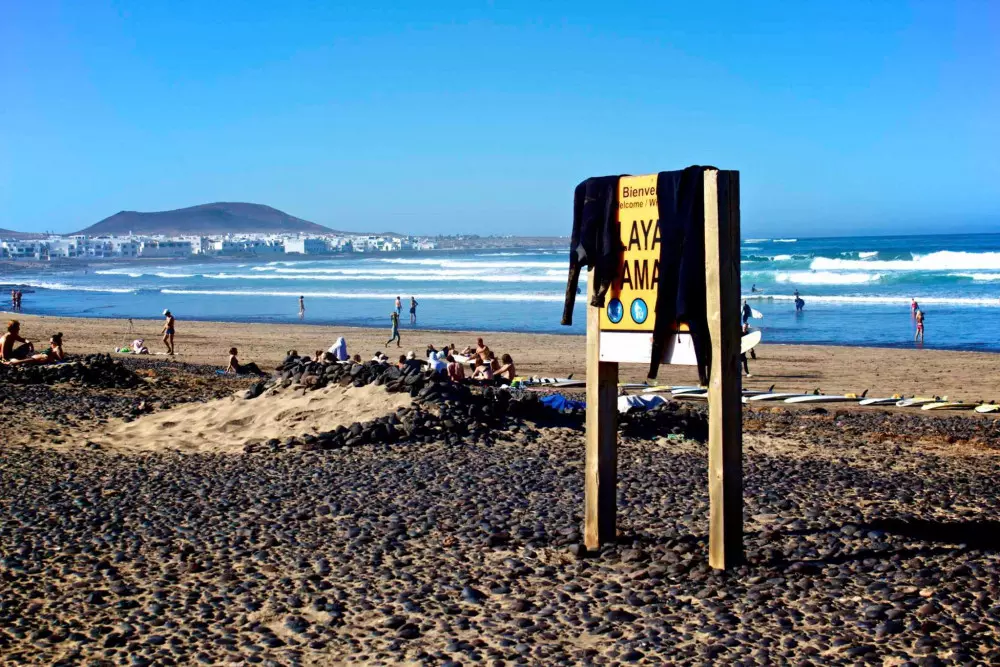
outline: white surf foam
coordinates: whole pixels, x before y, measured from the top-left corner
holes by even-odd
[[[792,238],[783,238],[779,239],[773,239],[772,242],[775,243],[795,243],[799,240],[798,239]]]
[[[260,297],[264,296],[285,297],[294,297],[303,296],[311,298],[364,299],[391,300],[397,296],[397,292],[368,292],[286,291],[222,290],[196,290],[164,288],[160,290],[162,294]],[[463,293],[421,293],[421,299],[440,300],[481,301],[521,301],[562,302],[565,296],[533,293],[512,293],[508,294],[498,293],[469,294]]]
[[[904,305],[908,309],[910,305],[910,296],[864,296],[842,295],[801,295],[807,305],[812,302],[829,303],[860,304],[895,304]],[[920,304],[985,306],[1000,307],[1000,298],[950,297],[925,297],[917,299]],[[795,295],[769,295],[755,293],[751,294],[745,294],[740,298],[754,301],[791,301],[795,300]]]
[[[104,293],[133,293],[137,290],[129,288],[120,288],[93,286],[80,286],[57,282],[41,281],[32,281],[19,282],[18,284],[41,289],[59,291],[78,291]]]
[[[878,251],[859,251],[858,255],[860,259],[866,259],[873,258],[878,256]]]
[[[446,268],[478,268],[483,269],[536,268],[540,269],[547,268],[568,268],[568,261],[511,261],[483,262],[471,260],[427,259],[386,258],[379,261],[392,264],[407,264],[431,266],[438,266]]]
[[[1000,281],[1000,273],[953,273],[948,275],[952,277],[956,277],[969,278],[978,282],[989,282]]]
[[[857,260],[821,257],[815,257],[809,267],[814,270],[849,270],[853,269],[870,270],[913,271],[982,270],[1000,270],[1000,252],[991,252],[977,253],[950,251],[939,251],[924,255],[914,255],[912,260],[877,260],[871,259]]]
[[[803,271],[797,272],[778,273],[775,277],[776,282],[783,283],[791,283],[807,285],[840,285],[863,284],[877,282],[882,278],[882,274],[876,273],[838,273],[826,271],[811,272]]]
[[[317,274],[229,274],[225,273],[213,274],[205,274],[203,278],[217,280],[293,280],[305,282],[312,281],[388,281],[411,282],[443,282],[466,281],[510,283],[553,283],[566,281],[565,273],[558,276],[513,274],[469,275],[441,275],[430,273],[407,273],[397,272],[390,275],[381,274],[341,275]]]

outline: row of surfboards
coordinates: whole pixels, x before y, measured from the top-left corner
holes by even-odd
[[[973,410],[980,413],[1000,412],[1000,404],[992,403],[969,403],[958,401],[949,401],[947,397],[915,397],[905,398],[899,395],[887,397],[867,398],[866,393],[835,395],[812,393],[813,394],[775,392],[771,390],[743,390],[742,399],[744,403],[781,402],[792,404],[833,403],[855,403],[861,406],[881,406],[918,407],[924,410]],[[618,389],[654,393],[670,393],[673,397],[694,400],[707,400],[707,388],[698,386],[649,385],[641,383],[620,383]],[[575,380],[571,378],[533,377],[522,379],[522,386],[539,389],[580,388],[586,385],[585,380]]]
[[[949,401],[947,397],[915,397],[907,398],[897,395],[889,397],[871,398],[866,397],[867,392],[860,394],[829,395],[825,394],[778,393],[771,391],[743,390],[743,403],[774,402],[782,402],[792,404],[827,403],[855,403],[861,406],[881,406],[918,407],[923,410],[974,410],[980,413],[1000,412],[1000,404],[992,403],[969,403],[958,401]],[[707,390],[701,387],[678,387],[671,390],[672,397],[699,400],[707,400]]]

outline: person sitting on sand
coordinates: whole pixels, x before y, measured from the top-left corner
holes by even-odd
[[[405,368],[408,372],[420,373],[423,369],[421,361],[417,359],[415,354],[412,350],[407,353],[404,364]]]
[[[240,364],[237,357],[238,353],[237,348],[233,347],[228,351],[230,356],[228,365],[224,372],[229,373],[231,372],[237,375],[243,375],[254,374],[260,376],[265,375],[255,363],[251,362],[247,364]]]
[[[334,356],[335,360],[340,361],[349,361],[350,357],[348,353],[346,341],[343,337],[338,337],[334,345],[329,348],[329,352]]]
[[[456,383],[464,383],[466,375],[465,377],[464,367],[454,359],[453,355],[447,355],[447,373],[450,380]]]
[[[361,364],[362,362],[361,355],[356,353],[357,354],[353,355],[352,360],[354,363]]]
[[[322,362],[328,353],[321,350],[316,350],[314,354],[313,360],[316,362]]]
[[[388,363],[389,361],[388,357],[384,353],[380,351],[376,351],[372,357],[371,361],[378,363]]]
[[[428,358],[429,367],[437,374],[444,374],[447,370],[447,363],[440,352],[431,352]]]
[[[487,358],[483,358],[481,354],[480,358],[480,363],[476,367],[472,377],[473,380],[484,382],[492,382],[494,375],[492,366]]]
[[[505,353],[502,356],[502,365],[495,371],[494,376],[505,381],[505,383],[509,383],[513,381],[516,376],[516,368],[511,355]]]
[[[54,334],[50,339],[49,347],[38,354],[33,355],[27,358],[14,360],[9,362],[11,366],[20,365],[40,365],[58,362],[64,360],[65,356],[62,346],[62,332]]]
[[[404,370],[406,368],[406,364],[407,358],[405,354],[403,354],[399,356],[398,363],[397,365],[400,370]]]
[[[137,339],[133,341],[132,350],[133,354],[143,354],[147,355],[151,353],[148,348],[144,343],[144,339]]]
[[[24,359],[28,358],[34,351],[34,347],[30,340],[25,339],[20,336],[20,322],[17,320],[12,320],[8,322],[7,331],[0,339],[0,361],[7,362]],[[15,347],[16,343],[22,344]]]
[[[500,362],[492,351],[488,351],[486,355],[494,375],[498,372],[501,366]]]
[[[174,343],[175,329],[175,318],[167,308],[162,312],[165,319],[164,325],[162,330],[163,336],[163,341],[167,348],[167,355],[175,355]]]

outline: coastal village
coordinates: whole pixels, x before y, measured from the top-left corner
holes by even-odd
[[[136,235],[92,237],[85,235],[60,236],[32,239],[0,239],[0,259],[23,259],[27,260],[144,258],[168,259],[204,256],[235,257],[273,257],[281,255],[319,255],[433,250],[439,246],[436,241],[421,237],[385,235],[335,235],[271,234],[229,234],[194,236]]]

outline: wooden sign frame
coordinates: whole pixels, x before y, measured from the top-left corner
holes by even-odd
[[[712,353],[712,362],[708,388],[709,422],[709,565],[718,569],[732,568],[743,562],[742,427],[742,377],[740,371],[740,235],[739,172],[706,169],[704,173],[706,302]],[[601,309],[587,307],[585,507],[584,542],[590,551],[616,539],[617,415],[618,362],[601,361]],[[588,280],[588,297],[592,295],[594,280],[591,274]]]

